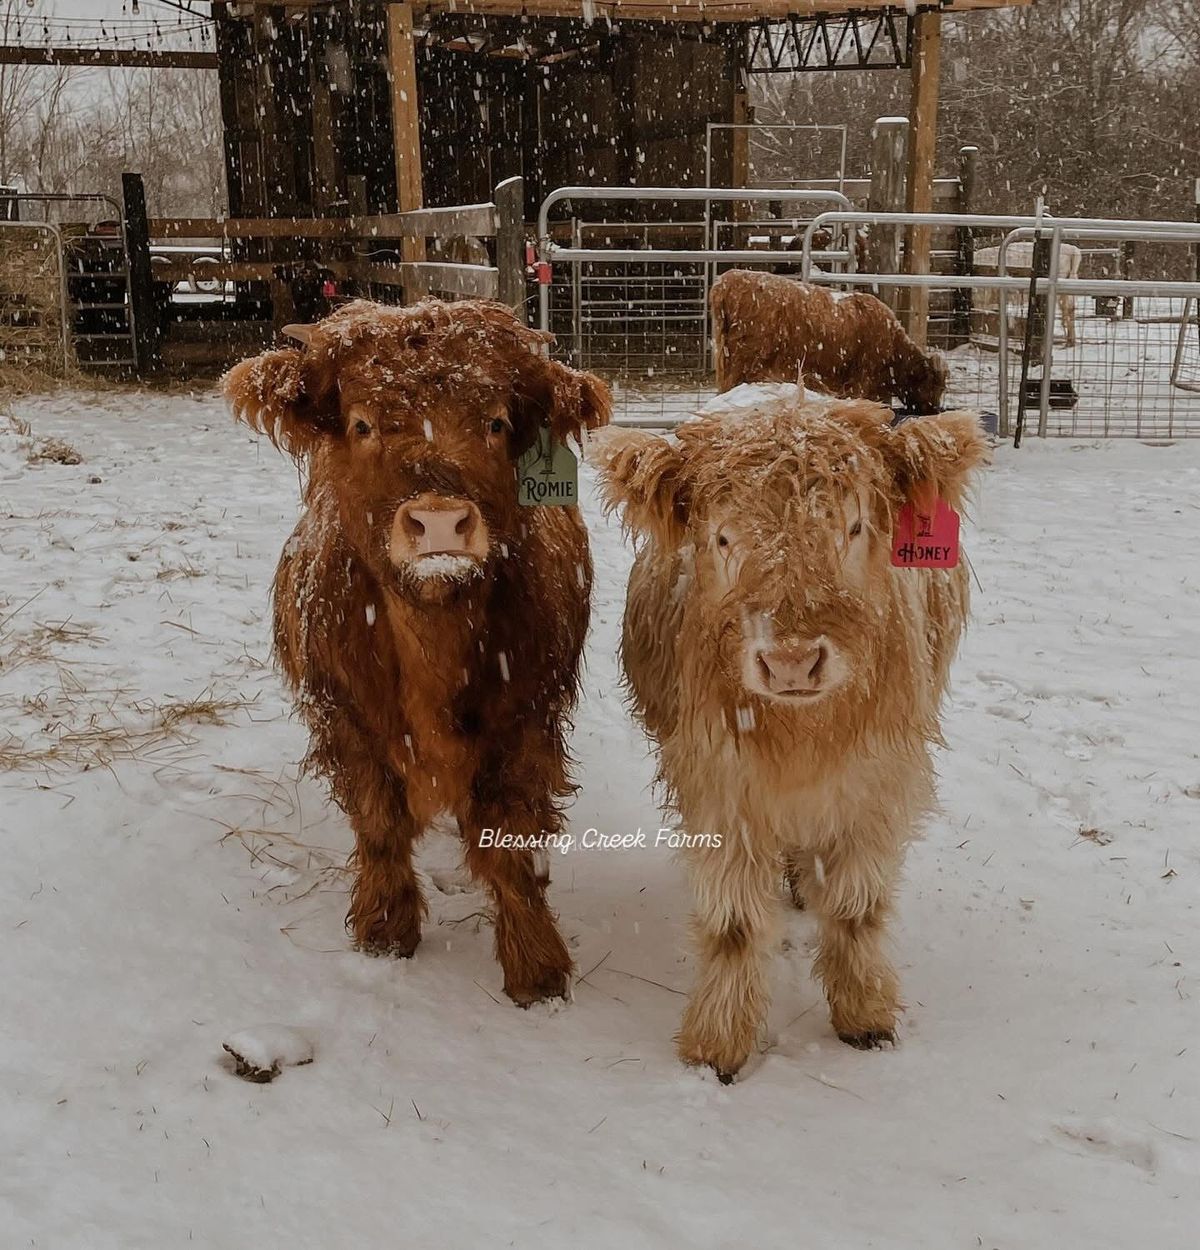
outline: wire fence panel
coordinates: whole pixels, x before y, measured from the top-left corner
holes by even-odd
[[[1182,331],[1185,345],[1181,381],[1195,380],[1200,391],[1200,350],[1195,331],[1196,317],[1185,309],[1193,302],[1183,299],[1134,299],[1132,317],[1092,313],[1077,317],[1077,343],[1055,347],[1052,380],[1067,379],[1073,390],[1059,399],[1051,398],[1047,433],[1056,435],[1155,438],[1200,436],[1200,394],[1172,382],[1172,367]]]
[[[707,202],[703,221],[644,221],[556,223],[552,237],[547,212],[555,202],[606,198],[607,188],[568,188],[549,196],[539,218],[539,252],[553,279],[541,288],[542,321],[577,365],[605,373],[613,384],[617,422],[669,426],[689,416],[714,393],[708,296],[714,277],[731,266],[763,268],[841,290],[869,291],[902,312],[910,291],[919,286],[931,293],[930,308],[944,310],[927,325],[930,345],[949,348],[950,378],[945,404],[996,413],[1002,433],[1008,433],[1023,409],[1028,430],[1047,436],[1165,439],[1200,435],[1200,337],[1199,224],[978,214],[873,213],[811,204],[808,219],[714,220]],[[915,275],[863,271],[863,231],[900,230],[915,224],[971,233],[966,272],[956,256],[934,257],[957,271]],[[738,199],[733,189],[628,189],[616,199]],[[1048,258],[1035,278],[1035,237],[1049,239]],[[750,192],[758,202],[778,192]]]

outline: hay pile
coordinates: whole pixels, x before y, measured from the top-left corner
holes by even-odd
[[[57,376],[64,372],[68,363],[63,338],[63,279],[61,254],[52,233],[33,225],[5,224],[0,231],[0,370],[9,373],[34,369]]]
[[[21,457],[30,465],[56,464],[73,466],[83,463],[83,458],[78,449],[68,442],[60,438],[35,436],[28,422],[7,411],[0,404],[0,473],[7,466],[2,462],[16,463],[16,458]],[[4,389],[0,383],[0,394]]]

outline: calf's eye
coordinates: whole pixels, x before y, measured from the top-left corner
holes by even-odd
[[[502,433],[506,428],[506,424],[502,419],[496,418],[491,420],[488,427],[491,434],[498,435]]]
[[[851,538],[858,536],[862,531],[862,523],[861,519],[855,522],[850,529],[849,534]]]
[[[367,421],[360,419],[355,424],[355,432],[359,435],[365,437],[371,433],[371,426]]]

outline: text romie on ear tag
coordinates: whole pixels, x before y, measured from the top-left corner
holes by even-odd
[[[952,568],[958,566],[960,550],[960,517],[938,494],[923,497],[920,503],[906,503],[899,509],[894,527],[891,560],[892,566],[904,568]]]
[[[521,506],[575,506],[578,502],[578,464],[575,456],[568,446],[554,439],[549,429],[541,427],[536,442],[518,460],[519,502]]]

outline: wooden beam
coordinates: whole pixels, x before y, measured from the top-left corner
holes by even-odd
[[[939,91],[942,21],[940,11],[918,12],[912,26],[913,50],[911,77],[912,84],[907,179],[907,211],[914,213],[933,212],[933,187],[936,151],[938,95]],[[906,323],[909,335],[920,345],[926,342],[929,305],[929,288],[917,287],[908,291]],[[920,275],[929,274],[931,231],[928,226],[914,226],[910,228],[905,273]]]
[[[0,45],[0,64],[44,65],[49,66],[203,69],[218,69],[217,52],[156,51],[141,49],[102,49]]]
[[[177,283],[194,279],[199,283],[210,283],[218,281],[268,281],[274,279],[279,263],[267,261],[230,261],[216,260],[211,263],[200,264],[194,259],[180,258],[152,264],[152,277],[154,282]]]
[[[323,218],[159,218],[150,220],[150,234],[154,240],[229,238],[401,239],[449,239],[457,237],[494,237],[497,232],[497,207],[490,203],[473,205],[420,209],[405,213]]]
[[[496,267],[453,263],[430,262],[385,264],[356,261],[331,261],[321,266],[340,278],[352,278],[358,282],[405,287],[410,296],[412,287],[480,298],[499,298],[500,274]],[[183,259],[154,265],[152,275],[154,282],[177,283],[194,279],[200,283],[260,280],[269,280],[286,286],[286,279],[279,279],[278,272],[287,270],[290,262],[266,262],[222,261],[202,265]]]
[[[497,227],[497,208],[492,202],[472,205],[419,209],[401,213],[360,218],[360,233],[386,235],[390,232],[397,236],[407,234],[417,238],[449,239],[457,236],[478,237],[494,237]]]
[[[753,22],[763,17],[784,19],[822,14],[835,16],[849,13],[894,10],[904,7],[895,0],[586,0],[492,0],[415,0],[411,7],[419,14],[446,12],[501,15],[535,18],[581,18],[586,13],[593,18],[680,23],[722,23]],[[1032,0],[949,0],[943,11],[951,12],[1027,6]],[[934,6],[934,0],[918,0]]]
[[[398,209],[401,213],[421,208],[423,202],[417,73],[413,32],[413,6],[409,3],[391,3],[387,7],[388,73],[391,89],[394,154]],[[425,252],[423,240],[415,239],[404,244],[403,254],[405,261],[416,263],[424,259]]]
[[[426,262],[402,263],[396,265],[370,264],[351,266],[351,272],[358,280],[383,285],[397,285],[405,287],[407,299],[412,297],[414,288],[423,291],[436,291],[486,299],[496,299],[499,295],[499,272],[495,267],[452,263]]]

